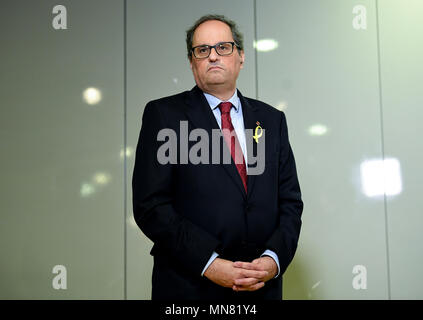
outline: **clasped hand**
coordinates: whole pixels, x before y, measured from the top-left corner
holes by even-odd
[[[264,286],[265,282],[275,277],[277,270],[276,262],[270,256],[264,256],[254,260],[251,262],[243,262],[239,261],[233,262],[229,260],[217,258],[213,261],[204,274],[208,279],[221,286],[231,288],[235,291],[256,291]]]

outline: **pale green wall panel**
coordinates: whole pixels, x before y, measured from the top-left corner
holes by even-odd
[[[384,299],[388,298],[385,220],[383,196],[369,197],[364,193],[360,167],[365,161],[382,158],[378,79],[377,43],[375,1],[359,1],[366,13],[366,28],[358,30],[353,26],[355,1],[322,0],[318,1],[302,0],[289,1],[265,0],[257,2],[257,41],[271,40],[279,45],[273,50],[258,52],[258,97],[286,112],[291,143],[296,159],[304,203],[303,226],[297,255],[285,274],[284,299]],[[356,275],[353,271],[355,266],[364,266],[367,273],[367,285],[365,289],[353,288],[353,280]]]
[[[382,91],[385,158],[396,158],[400,165],[401,183],[402,187],[400,193],[387,196],[387,205],[389,233],[390,271],[390,280],[392,299],[423,299],[423,279],[421,275],[423,268],[423,238],[421,228],[423,224],[422,208],[423,204],[421,182],[423,178],[421,167],[423,160],[421,132],[423,115],[423,79],[423,2],[419,0],[412,0],[400,1],[385,0],[379,2],[380,46],[381,77]]]
[[[0,93],[1,99],[0,134],[2,178],[0,182],[1,201],[0,206],[1,217],[0,236],[2,261],[0,268],[0,299],[121,299],[124,295],[124,225],[123,158],[119,157],[123,146],[123,9],[122,1],[60,1],[67,8],[67,30],[56,30],[52,27],[54,1],[2,1],[0,13],[2,39],[1,52]],[[55,265],[65,265],[67,273],[67,288],[58,290],[52,287]],[[96,105],[89,105],[83,99],[83,91],[89,87],[95,87],[101,92],[102,98]]]

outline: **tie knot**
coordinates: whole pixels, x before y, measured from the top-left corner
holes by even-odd
[[[222,114],[224,114],[229,113],[232,107],[232,103],[230,102],[222,102],[219,104],[219,108]]]

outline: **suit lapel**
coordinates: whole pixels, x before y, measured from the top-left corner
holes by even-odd
[[[213,129],[220,130],[220,128],[212,111],[202,91],[196,85],[192,90],[188,92],[186,99],[185,113],[192,124],[195,128],[200,128],[204,129],[208,132],[209,136],[209,142],[211,145],[212,133],[211,135]],[[233,181],[238,187],[243,196],[246,197],[246,193],[240,176],[234,162],[231,158],[231,164],[227,164],[219,163],[225,170],[227,174],[231,177]],[[223,139],[221,139],[221,143],[225,143]]]
[[[258,108],[246,100],[238,89],[238,96],[241,102],[243,114],[244,124],[245,130],[250,129],[250,131],[245,131],[247,150],[247,156],[251,162],[251,157],[257,155],[257,146],[255,141],[254,141],[252,136],[257,125],[256,123],[259,119],[258,118]],[[254,185],[256,175],[248,175],[247,185],[248,187],[248,199],[251,196]],[[248,162],[247,158],[245,162]]]

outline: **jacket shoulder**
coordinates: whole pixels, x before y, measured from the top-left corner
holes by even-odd
[[[247,100],[247,102],[256,107],[262,112],[267,113],[270,115],[275,116],[279,116],[284,113],[283,111],[279,110],[271,105],[262,101],[256,99],[245,97],[243,98]]]
[[[151,104],[153,105],[166,107],[164,106],[171,106],[178,105],[179,103],[184,101],[189,91],[186,91],[172,95],[163,97],[157,99],[151,100],[147,103],[147,105]]]
[[[184,115],[185,101],[189,91],[185,91],[173,95],[162,97],[157,99],[151,100],[146,104],[143,113],[143,119],[147,119],[150,121],[160,121],[157,119],[161,119],[160,122],[165,126],[170,126],[170,123],[176,120],[180,120]]]

